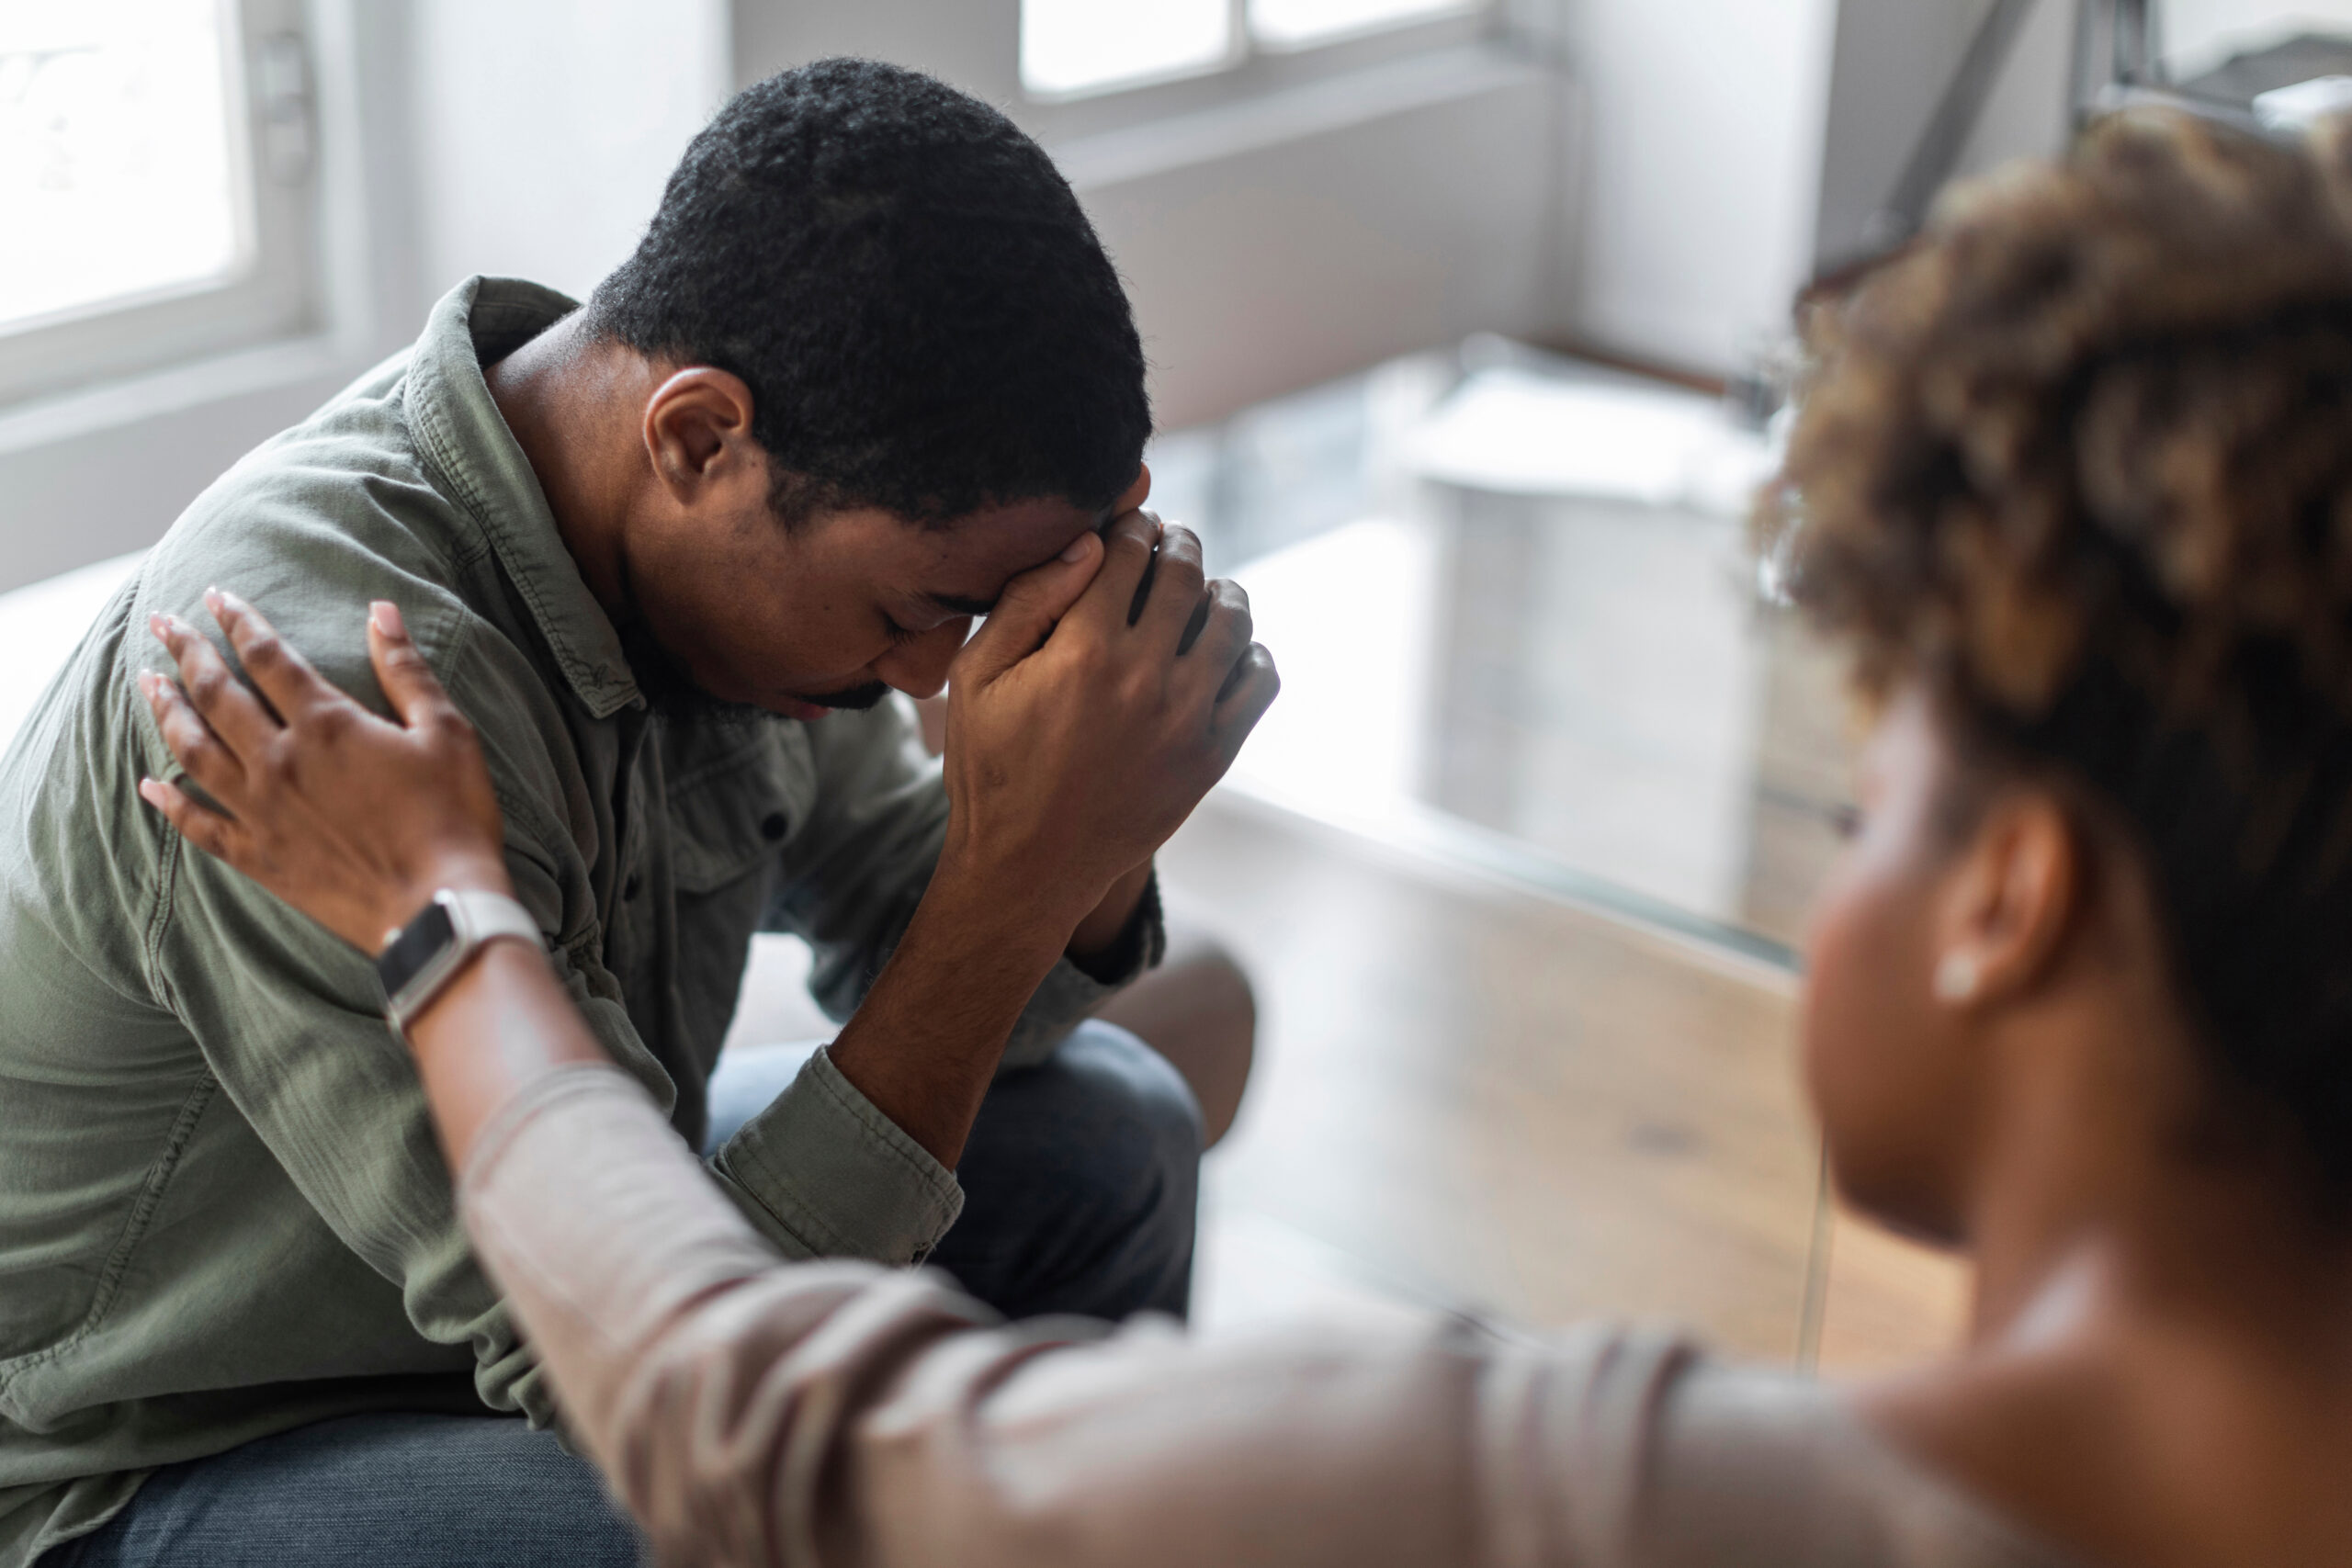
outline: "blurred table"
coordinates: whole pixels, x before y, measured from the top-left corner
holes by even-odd
[[[1833,852],[1847,804],[1845,711],[1834,662],[1758,591],[1743,515],[1747,495],[1770,466],[1765,441],[1705,395],[1492,344],[1473,346],[1468,368],[1445,355],[1415,359],[1245,415],[1226,429],[1166,437],[1154,447],[1155,505],[1204,531],[1214,564],[1249,588],[1261,633],[1283,671],[1284,693],[1234,770],[1232,786],[1294,810],[1790,969],[1806,904]]]

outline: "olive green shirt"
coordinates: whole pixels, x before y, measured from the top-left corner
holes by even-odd
[[[568,989],[608,1052],[693,1141],[755,930],[790,930],[815,947],[814,991],[837,1017],[854,1008],[903,930],[933,867],[947,813],[943,790],[894,703],[812,721],[675,722],[648,713],[611,625],[569,557],[537,479],[490,396],[481,369],[573,309],[572,301],[526,283],[475,278],[442,300],[417,344],[243,460],[193,502],[94,626],[0,762],[0,1568],[15,1568],[119,1510],[147,1470],[333,1416],[382,1408],[521,1411],[543,1424],[554,1415],[537,1361],[467,1246],[423,1098],[367,958],[176,837],[134,794],[141,773],[176,774],[132,679],[164,661],[144,627],[156,610],[211,627],[200,596],[215,582],[243,593],[335,683],[382,711],[364,644],[364,604],[391,599],[481,738],[504,816],[508,865]],[[707,1164],[716,1184],[785,1253],[915,1261],[947,1230],[962,1202],[956,1179],[881,1114],[822,1055]],[[1012,1038],[1008,1063],[1039,1060],[1110,988],[1065,962],[1049,976]]]

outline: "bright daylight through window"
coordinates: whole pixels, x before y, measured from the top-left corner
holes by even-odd
[[[1467,0],[1249,0],[1249,22],[1253,39],[1265,47],[1279,49],[1305,47],[1363,30],[1471,8]]]
[[[1245,13],[1250,44],[1278,50],[1303,48],[1377,28],[1474,9],[1480,0],[1250,0],[1239,7],[1226,0],[1157,0],[1143,6],[1129,0],[1022,0],[1022,82],[1030,91],[1051,96],[1089,92],[1209,70],[1234,63],[1247,51],[1235,36],[1236,10]]]
[[[1158,0],[1146,6],[1107,0],[1023,0],[1020,67],[1023,85],[1030,90],[1048,94],[1076,93],[1131,81],[1161,77],[1224,63],[1231,51],[1230,12],[1226,0]]]
[[[249,203],[240,177],[239,118],[231,113],[233,21],[225,0],[0,0],[0,333],[56,317],[216,283],[240,271],[251,252]]]

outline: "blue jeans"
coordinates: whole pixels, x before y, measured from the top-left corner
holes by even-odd
[[[1042,1066],[1001,1075],[983,1102],[956,1169],[966,1208],[928,1261],[954,1275],[964,1288],[1013,1319],[1066,1312],[1116,1320],[1146,1309],[1182,1317],[1189,1301],[1202,1131],[1199,1109],[1180,1073],[1134,1035],[1115,1025],[1093,1020],[1080,1025]],[[711,1082],[709,1149],[715,1149],[787,1086],[815,1045],[757,1048],[721,1066]]]
[[[38,1568],[624,1568],[641,1561],[639,1539],[591,1466],[514,1418],[395,1414],[345,1416],[155,1471],[122,1513],[94,1533],[44,1554]],[[1201,1130],[1198,1109],[1180,1075],[1129,1032],[1098,1021],[1081,1025],[1044,1066],[1002,1076],[986,1099],[958,1168],[967,1208],[932,1260],[1011,1317],[1065,1312],[1116,1318],[1145,1308],[1182,1314],[1189,1293]],[[710,1086],[713,1147],[787,1084],[812,1047],[766,1047],[723,1060]]]

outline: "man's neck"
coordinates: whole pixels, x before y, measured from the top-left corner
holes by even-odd
[[[635,480],[641,471],[642,443],[636,424],[647,367],[635,354],[590,336],[583,311],[574,311],[484,371],[486,383],[504,420],[526,456],[554,515],[560,536],[594,597],[617,624],[631,613],[624,525]]]

